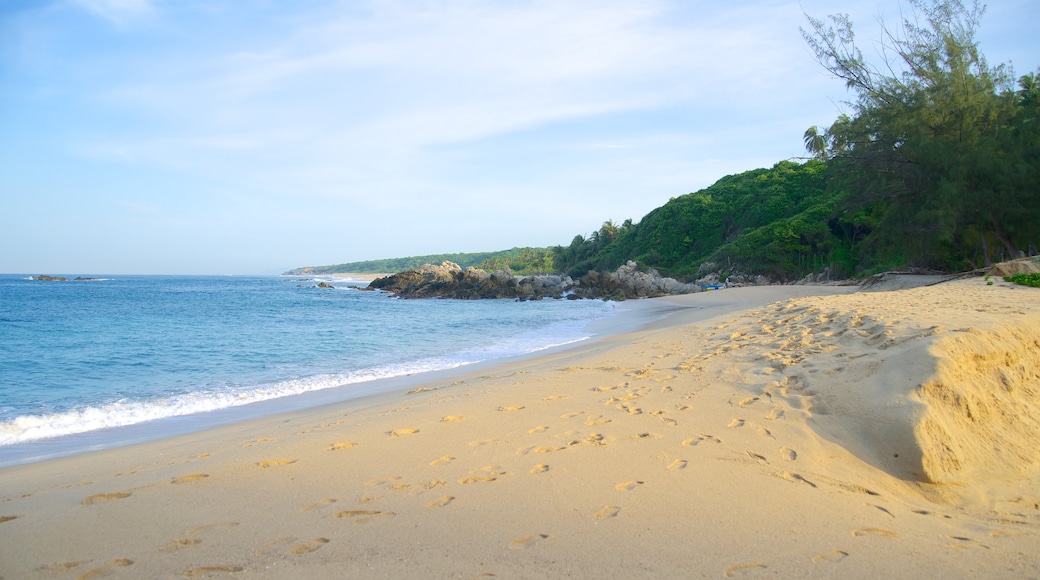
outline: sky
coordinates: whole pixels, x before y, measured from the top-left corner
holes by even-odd
[[[638,220],[670,199],[708,186],[725,176],[804,156],[802,134],[811,125],[826,126],[848,108],[845,86],[817,65],[800,35],[806,15],[850,14],[868,58],[876,46],[878,18],[898,26],[901,6],[897,0],[733,0],[311,0],[0,0],[0,274],[277,274],[295,267],[417,255],[567,245],[576,234],[588,235],[606,221]],[[1040,66],[1039,0],[1003,0],[988,7],[977,38],[991,64],[1011,62],[1019,76]]]

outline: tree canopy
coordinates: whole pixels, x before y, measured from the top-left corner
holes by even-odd
[[[985,10],[977,2],[908,0],[911,10],[897,29],[884,27],[878,64],[866,60],[855,40],[852,23],[846,15],[832,15],[826,20],[808,17],[809,28],[801,30],[818,63],[844,82],[853,95],[850,114],[842,115],[825,131],[812,126],[803,136],[809,153],[834,165],[832,188],[845,191],[849,208],[866,208],[873,222],[869,235],[858,245],[865,261],[955,269],[981,265],[1013,256],[1040,243],[1040,178],[1036,75],[1022,76],[1016,92],[1010,65],[990,66],[979,50],[975,35]]]

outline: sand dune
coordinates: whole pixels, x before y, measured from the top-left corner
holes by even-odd
[[[1040,565],[1040,291],[975,278],[881,293],[828,287],[743,288],[635,304],[658,318],[655,323],[570,350],[422,385],[409,391],[259,420],[179,438],[0,470],[0,575],[13,578],[174,577],[737,577],[1037,577]]]

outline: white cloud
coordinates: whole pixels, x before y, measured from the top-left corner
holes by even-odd
[[[468,141],[583,117],[686,103],[698,98],[711,103],[762,102],[760,90],[784,73],[786,53],[779,49],[773,20],[762,14],[746,21],[723,12],[692,16],[664,2],[547,2],[488,3],[447,1],[418,3],[372,2],[364,15],[318,14],[320,21],[298,16],[291,27],[263,29],[240,50],[192,57],[191,62],[166,63],[159,74],[126,79],[107,91],[111,101],[179,122],[171,142],[210,141],[230,132],[248,132],[260,127],[276,135],[295,132],[304,143],[270,142],[269,147],[305,150],[312,159],[331,145],[362,144],[364,151],[413,152],[429,146]],[[767,7],[758,11],[790,12],[789,7]]]
[[[133,21],[151,16],[154,12],[154,7],[149,0],[72,0],[73,3],[90,12],[117,25],[125,25]]]

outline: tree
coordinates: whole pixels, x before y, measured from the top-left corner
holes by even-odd
[[[1015,98],[1008,65],[989,67],[974,38],[985,9],[976,2],[966,6],[961,0],[908,0],[911,10],[897,30],[883,25],[880,64],[868,63],[856,43],[852,24],[847,15],[831,15],[828,22],[807,16],[811,29],[801,31],[818,62],[855,94],[851,116],[841,117],[823,134],[806,132],[806,147],[815,155],[835,160],[838,187],[847,190],[853,207],[871,205],[880,217],[864,249],[879,260],[912,265],[956,268],[1016,253],[1017,248],[1036,241],[1038,227],[1022,218],[1035,215],[1035,195],[1026,185],[1038,169],[1026,146],[1011,139],[1023,98]]]

